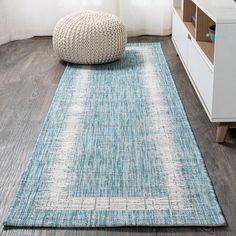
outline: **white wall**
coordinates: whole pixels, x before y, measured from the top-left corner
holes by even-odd
[[[9,21],[10,21],[8,9],[8,0],[0,0],[0,45],[9,41],[10,40],[9,27]]]

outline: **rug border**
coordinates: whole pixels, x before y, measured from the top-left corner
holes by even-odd
[[[94,229],[99,228],[99,229],[104,228],[106,229],[111,228],[118,228],[123,227],[127,228],[140,227],[148,227],[146,228],[160,227],[171,228],[176,227],[180,228],[195,227],[205,227],[209,228],[214,227],[223,227],[228,226],[228,224],[217,195],[211,178],[208,171],[204,157],[198,143],[195,135],[185,108],[183,103],[179,92],[177,88],[176,83],[170,70],[170,67],[167,61],[163,50],[160,42],[151,42],[149,43],[128,43],[128,45],[133,46],[148,46],[152,45],[155,46],[155,51],[159,46],[159,53],[161,57],[165,63],[168,74],[171,77],[180,100],[180,105],[181,105],[188,122],[190,128],[194,138],[195,142],[200,153],[202,158],[205,170],[210,181],[211,186],[214,193],[215,199],[217,202],[221,213],[223,217],[225,222],[221,224],[214,225],[214,224],[210,225],[196,224],[186,224],[182,225],[180,224],[176,225],[162,224],[164,225],[159,224],[155,225],[129,225],[129,226],[122,224],[114,226],[100,226],[96,227],[90,226],[83,227],[79,226],[73,227],[68,226],[64,227],[58,226],[18,226],[11,224],[7,224],[8,218],[11,214],[11,209],[15,207],[15,202],[19,187],[21,185],[21,181],[24,174],[28,168],[29,164],[32,159],[32,153],[34,152],[37,143],[43,131],[43,128],[49,115],[49,112],[54,103],[55,95],[58,91],[62,76],[65,76],[70,67],[77,67],[78,65],[70,63],[66,63],[65,69],[61,76],[53,97],[50,104],[48,108],[47,114],[46,114],[42,123],[40,131],[34,144],[33,150],[29,157],[28,161],[20,178],[16,188],[15,193],[12,199],[6,215],[5,216],[3,222],[4,229],[8,230],[15,229],[55,229],[84,229],[90,228]]]
[[[170,74],[174,83],[175,87],[181,102],[181,104],[185,114],[190,127],[190,128],[195,140],[195,142],[200,153],[204,164],[204,167],[208,176],[209,180],[210,178],[210,183],[214,192],[214,194],[218,203],[220,209],[225,221],[225,224],[222,224],[222,226],[228,226],[228,223],[223,210],[219,201],[214,185],[208,170],[204,156],[200,147],[198,143],[193,129],[189,118],[187,114],[186,109],[184,105],[179,92],[177,88],[176,82],[170,70],[170,67],[168,63],[164,54],[163,47],[162,49],[161,43],[158,43],[161,49],[162,57],[163,55],[164,60],[168,66],[167,66],[168,71]],[[193,86],[191,82],[189,81],[191,86],[193,90]],[[203,227],[208,227],[206,226],[205,226]],[[186,71],[185,73],[187,74]],[[189,78],[187,79],[189,80]]]

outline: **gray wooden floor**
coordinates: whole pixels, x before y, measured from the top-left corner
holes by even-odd
[[[54,54],[51,43],[51,38],[46,37],[18,41],[9,43],[0,47],[0,225],[14,195],[22,173],[30,157],[31,153],[57,86],[65,67]],[[8,236],[17,235],[35,236],[52,235],[58,236],[67,235],[73,236],[78,235],[85,236],[90,235],[125,236],[138,235],[151,236],[157,235],[160,236],[198,236],[203,235],[236,236],[236,135],[232,131],[228,136],[226,145],[219,145],[214,142],[216,127],[210,123],[190,84],[186,74],[169,37],[141,37],[131,39],[130,42],[161,42],[162,46],[174,79],[183,102],[192,127],[202,153],[221,205],[228,222],[228,227],[216,228],[119,228],[115,229],[51,230],[47,229],[41,230],[23,229],[25,230],[5,230],[0,226],[0,235]]]

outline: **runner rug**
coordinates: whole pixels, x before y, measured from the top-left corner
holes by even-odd
[[[15,198],[4,222],[4,226],[25,227],[104,227],[127,226],[221,226],[226,224],[201,155],[190,126],[161,48],[160,44],[129,44],[122,59],[113,63],[93,66],[68,65],[62,77],[34,149],[31,159],[23,175]]]

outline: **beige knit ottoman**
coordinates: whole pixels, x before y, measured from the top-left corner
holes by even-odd
[[[73,63],[82,64],[98,64],[111,62],[120,58],[124,52],[127,41],[127,35],[125,27],[121,20],[117,16],[110,14],[101,12],[89,11],[82,11],[84,12],[75,13],[62,18],[56,25],[53,34],[53,46],[55,51],[62,60]]]

